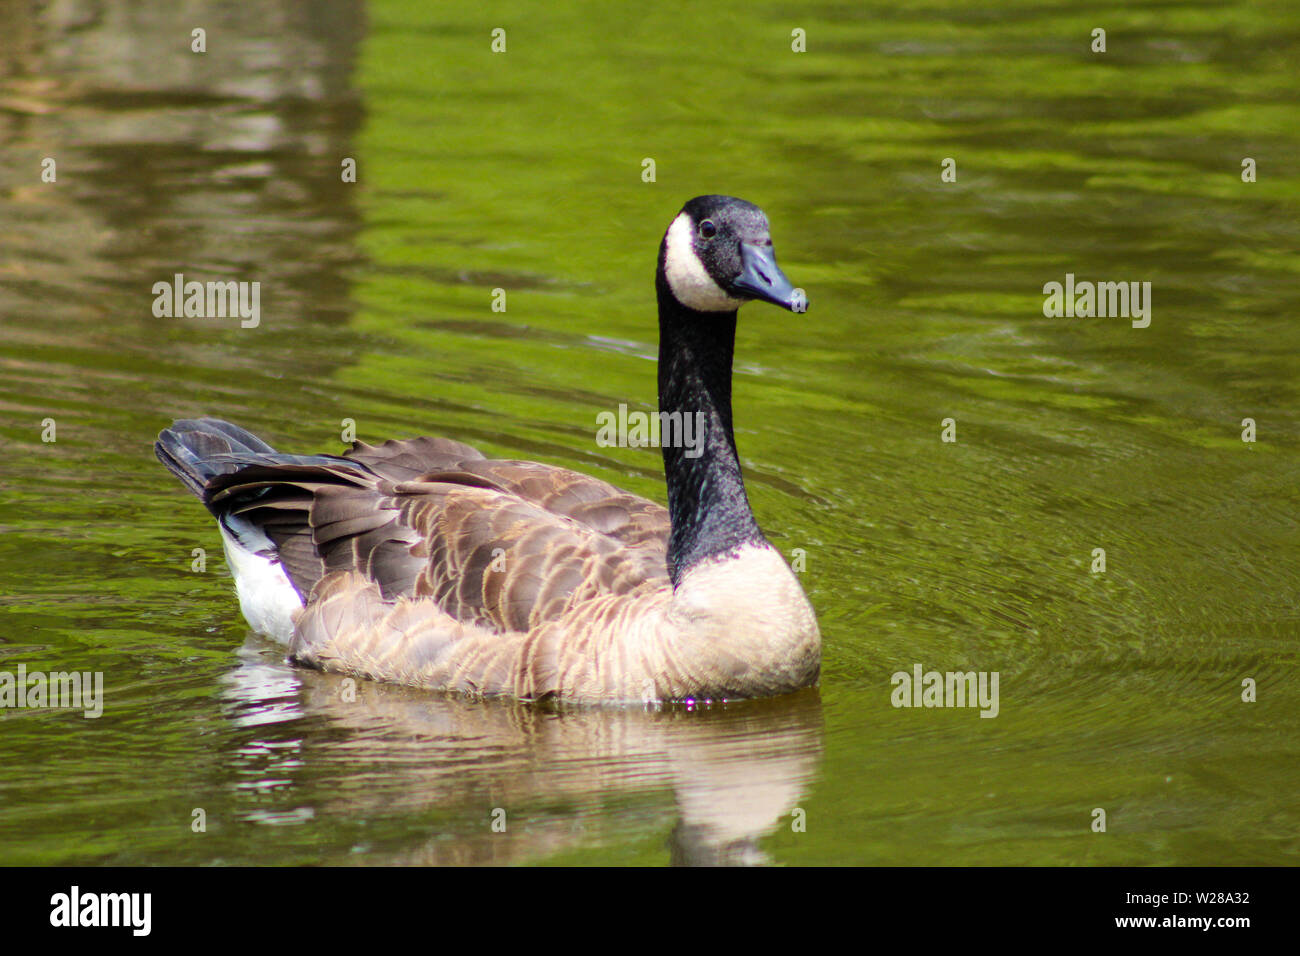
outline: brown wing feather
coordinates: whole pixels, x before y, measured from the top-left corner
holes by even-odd
[[[218,509],[225,505],[231,515],[246,519],[263,530],[275,545],[282,565],[297,590],[305,598],[328,569],[316,544],[310,521],[310,513],[319,497],[340,489],[374,486],[378,479],[345,462],[336,465],[289,463],[279,464],[256,464],[213,478],[205,487],[205,502]]]
[[[579,472],[529,461],[486,459],[470,446],[443,438],[419,438],[406,440],[391,440],[377,447],[358,442],[344,457],[363,463],[383,477],[398,481],[444,482],[495,489],[533,503],[554,514],[572,518],[611,538],[629,545],[662,543],[665,550],[669,527],[668,513],[663,506]]]
[[[490,479],[502,490],[533,502],[552,513],[573,519],[602,534],[628,545],[659,545],[665,552],[669,526],[668,512],[662,506],[624,491],[608,483],[574,471],[533,462],[482,460],[462,465],[466,471]]]
[[[377,474],[396,481],[410,480],[429,471],[453,469],[463,462],[483,459],[483,455],[471,446],[450,439],[437,437],[419,437],[405,440],[389,440],[376,447],[359,441],[341,457],[362,463]]]
[[[666,580],[667,513],[661,506],[580,473],[532,462],[487,460],[471,447],[447,439],[421,438],[370,446],[358,443],[343,457],[364,467],[293,464],[252,466],[218,480],[209,491],[213,502],[236,501],[232,511],[257,523],[277,545],[284,568],[301,594],[308,597],[327,575],[353,571],[377,585],[381,599],[431,598],[451,620],[492,632],[527,631],[556,618],[576,602],[605,594],[628,594],[649,583],[658,586]]]
[[[576,520],[549,511],[532,502],[495,489],[422,481],[397,485],[392,501],[402,512],[401,524],[414,530],[419,540],[413,556],[424,559],[412,596],[432,598],[453,619],[501,631],[527,631],[548,620],[556,619],[574,602],[602,594],[627,594],[646,583],[667,580],[662,545],[627,545]],[[369,574],[387,592],[384,569],[377,564]]]

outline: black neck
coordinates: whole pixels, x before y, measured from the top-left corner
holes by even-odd
[[[732,427],[731,384],[736,312],[699,312],[683,306],[670,292],[663,274],[662,265],[657,280],[660,333],[658,379],[660,412],[681,413],[683,421],[703,421],[703,442],[690,449],[669,441],[662,442],[671,526],[667,567],[674,587],[689,568],[706,559],[764,539],[751,511],[744,488]]]

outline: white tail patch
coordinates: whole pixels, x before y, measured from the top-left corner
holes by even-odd
[[[238,535],[237,539],[223,524],[221,531],[227,561],[234,578],[243,615],[253,629],[287,645],[293,635],[295,614],[302,608],[303,603],[278,560],[255,552],[262,551],[274,552],[274,545],[258,528],[229,515],[226,520]]]

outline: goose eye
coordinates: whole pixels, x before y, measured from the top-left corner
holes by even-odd
[[[701,222],[699,228],[699,232],[702,238],[707,239],[711,239],[716,235],[717,231],[715,224],[711,220],[707,219]]]

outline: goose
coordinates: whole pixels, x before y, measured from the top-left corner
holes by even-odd
[[[688,201],[668,227],[660,246],[656,276],[659,323],[658,391],[661,414],[699,415],[700,443],[662,441],[668,508],[576,471],[535,462],[489,459],[468,445],[441,436],[359,443],[341,455],[284,454],[240,427],[212,418],[176,421],[157,436],[155,454],[216,517],[243,615],[253,629],[286,644],[291,662],[325,671],[480,698],[607,704],[720,701],[781,695],[818,682],[822,641],[815,613],[789,565],[762,534],[747,500],[732,425],[731,379],[737,309],[755,299],[802,313],[807,300],[776,265],[767,216],[758,206],[734,197],[706,195]]]

